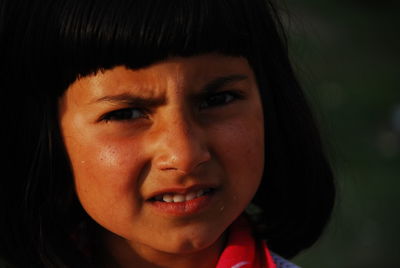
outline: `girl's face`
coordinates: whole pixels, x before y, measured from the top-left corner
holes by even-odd
[[[172,253],[189,253],[208,248],[220,242],[227,227],[242,213],[253,197],[259,185],[262,176],[264,159],[264,131],[262,106],[254,74],[245,58],[224,56],[216,53],[184,58],[172,58],[141,69],[133,70],[121,66],[76,80],[61,98],[59,105],[61,130],[72,167],[77,195],[84,209],[113,239],[115,244],[124,243],[137,252],[147,250]]]

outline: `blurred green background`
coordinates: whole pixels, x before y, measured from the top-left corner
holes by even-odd
[[[337,175],[339,193],[337,203],[332,220],[321,240],[314,246],[294,259],[295,263],[305,268],[361,268],[400,267],[400,174],[400,1],[345,0],[287,0],[285,9],[289,10],[285,22],[289,30],[291,51],[298,73],[318,119]]]

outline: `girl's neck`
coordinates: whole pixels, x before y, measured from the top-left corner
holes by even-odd
[[[104,266],[108,268],[114,267],[123,268],[141,267],[144,268],[186,268],[190,267],[205,268],[210,268],[215,267],[225,244],[225,235],[221,236],[214,244],[202,250],[192,253],[173,254],[160,251],[144,246],[136,245],[132,245],[118,236],[108,234],[105,239],[107,251],[111,253],[111,257],[109,257],[102,263],[108,263]]]

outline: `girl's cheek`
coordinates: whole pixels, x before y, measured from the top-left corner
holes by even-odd
[[[139,139],[135,138],[124,137],[120,137],[116,135],[104,135],[100,129],[98,132],[90,136],[88,135],[84,141],[83,140],[82,148],[85,148],[85,154],[89,161],[93,161],[93,163],[97,163],[98,168],[110,169],[117,168],[125,168],[132,166],[132,162],[138,162],[141,149],[140,143]]]
[[[217,146],[224,150],[228,150],[227,156],[231,155],[232,158],[242,162],[244,158],[252,161],[256,159],[263,161],[260,157],[263,158],[264,152],[264,129],[262,117],[243,117],[232,122],[217,129],[218,142]]]
[[[118,187],[119,191],[130,190],[133,185],[137,180],[141,171],[140,169],[145,165],[145,161],[141,156],[141,146],[134,141],[129,140],[102,139],[94,136],[88,144],[80,146],[81,150],[76,150],[70,153],[74,173],[76,180],[81,180],[77,183],[85,183],[90,184],[105,185],[104,190]]]
[[[262,115],[261,116],[249,117],[240,120],[227,132],[229,136],[225,136],[226,148],[229,148],[230,152],[225,155],[231,160],[227,160],[228,169],[234,170],[234,172],[255,180],[259,180],[262,175],[264,167],[264,129]],[[261,108],[258,113],[262,113]]]

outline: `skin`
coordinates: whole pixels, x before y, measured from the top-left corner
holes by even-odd
[[[252,199],[261,181],[264,159],[264,132],[262,107],[257,84],[253,72],[245,58],[211,54],[184,58],[172,58],[141,69],[133,70],[120,66],[76,80],[59,100],[59,117],[62,135],[72,168],[77,195],[84,209],[104,230],[104,242],[116,267],[214,267],[224,245],[224,232],[243,211]],[[198,184],[212,184],[217,188],[210,204],[200,211],[189,215],[175,215],[159,213],[148,199],[156,192],[168,188],[183,188]],[[215,88],[210,91],[205,90],[214,82]],[[138,98],[146,100],[138,102]]]

